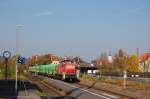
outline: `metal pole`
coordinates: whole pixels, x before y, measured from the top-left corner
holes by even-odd
[[[18,72],[17,67],[18,66],[16,62],[16,78],[15,87],[16,93],[17,91],[17,70]],[[16,55],[16,57],[17,57],[17,56]]]
[[[17,93],[17,88],[18,76],[17,71],[18,73],[18,64],[17,60],[19,56],[19,31],[22,26],[23,25],[17,25],[16,32],[16,76],[15,89]]]
[[[15,86],[15,90],[17,93],[17,75],[18,67],[17,69],[18,65],[18,61],[17,63],[18,56],[19,46],[19,33],[18,28],[17,26],[16,33],[16,69],[15,67],[16,73],[15,71],[16,75],[16,79]]]
[[[5,80],[7,80],[7,68],[8,58],[5,58],[6,65],[5,68]]]

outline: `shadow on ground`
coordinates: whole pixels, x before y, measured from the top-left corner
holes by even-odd
[[[51,96],[49,97],[45,96],[41,96],[41,99],[78,99],[76,98],[71,96],[63,97],[55,97]]]
[[[26,87],[26,90],[32,89],[35,90],[33,89],[37,90],[41,91],[41,90],[37,85],[33,84],[29,83],[31,82],[23,81],[18,81],[18,89],[16,92],[15,87],[15,80],[0,80],[0,98],[15,99],[17,99],[18,93],[20,91],[24,91],[25,90],[24,85],[25,83]]]
[[[27,81],[18,81],[18,85],[17,92],[15,90],[15,80],[0,80],[0,99],[2,98],[9,99],[17,99],[18,93],[21,91],[25,91],[25,89],[28,90],[37,90],[41,92],[43,91],[35,84],[33,84]],[[42,99],[77,99],[77,98],[70,96],[69,95],[73,92],[79,89],[74,89],[70,91],[67,96],[38,96]],[[25,84],[25,88],[24,86]]]
[[[65,93],[68,95],[64,96],[48,96],[50,97],[46,96],[42,96],[39,98],[44,99],[78,99],[79,96],[83,94],[83,92],[80,93],[75,96],[71,96],[74,92],[79,90],[81,88],[75,88],[71,90],[70,90],[67,92]]]

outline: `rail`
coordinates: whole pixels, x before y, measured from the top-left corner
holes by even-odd
[[[28,79],[32,82],[38,85],[46,95],[46,96],[50,96],[52,94],[48,94],[54,92],[52,93],[58,96],[62,96],[61,97],[65,96],[65,94],[66,93],[62,92],[63,91],[50,84],[45,81],[41,78],[40,78],[37,76],[28,76]]]

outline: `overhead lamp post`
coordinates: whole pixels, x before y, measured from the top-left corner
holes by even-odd
[[[15,86],[15,90],[17,93],[17,84],[18,78],[17,80],[18,76],[17,78],[18,74],[17,76],[18,68],[18,61],[17,61],[20,53],[19,52],[19,33],[21,29],[23,26],[21,25],[17,25],[16,30],[16,70],[15,68],[16,72],[16,77]]]

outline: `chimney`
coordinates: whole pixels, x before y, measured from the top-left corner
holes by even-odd
[[[139,48],[135,49],[137,50],[137,59],[139,56]]]

